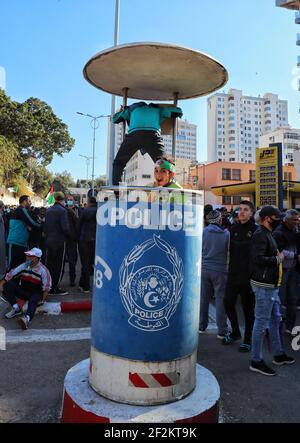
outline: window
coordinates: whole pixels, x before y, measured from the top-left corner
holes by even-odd
[[[249,180],[251,181],[255,181],[256,179],[256,171],[254,170],[250,170],[249,173]]]
[[[292,179],[292,173],[290,172],[284,172],[284,180],[291,181]]]
[[[232,180],[241,180],[241,170],[239,169],[232,169]]]
[[[239,205],[242,199],[240,196],[233,196],[232,200],[232,204],[235,205]]]
[[[231,197],[229,196],[222,196],[222,205],[231,205]]]
[[[223,168],[222,169],[222,180],[231,180],[231,169]]]

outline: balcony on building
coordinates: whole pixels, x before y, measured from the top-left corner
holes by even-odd
[[[296,24],[300,24],[300,11],[296,11],[295,14],[295,22]]]
[[[283,8],[298,10],[299,8],[299,0],[276,0],[276,6],[281,7],[285,7]]]
[[[297,39],[296,44],[300,46],[300,33],[297,34]]]

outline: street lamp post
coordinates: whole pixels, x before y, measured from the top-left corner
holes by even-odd
[[[89,117],[91,120],[91,126],[93,130],[93,148],[92,157],[89,158],[92,158],[92,196],[94,196],[94,187],[95,189],[94,182],[94,173],[95,153],[95,146],[96,130],[99,126],[99,122],[97,121],[101,118],[108,117],[110,117],[110,115],[105,115],[93,116],[89,114],[85,114],[80,112],[77,112],[77,114],[87,117]]]
[[[87,173],[86,178],[86,186],[87,190],[86,192],[86,196],[88,196],[88,179],[89,175],[88,172],[90,160],[93,158],[91,157],[90,157],[83,155],[79,154],[79,156],[80,156],[84,158],[85,158],[86,162],[87,170],[86,175]]]
[[[110,131],[110,142],[108,156],[108,166],[107,177],[109,186],[112,186],[112,168],[114,159],[115,151],[114,153],[115,147],[115,130],[114,125],[112,121],[112,118],[115,113],[116,103],[116,97],[112,94],[111,103],[111,108]],[[115,5],[115,15],[114,38],[114,46],[118,46],[119,36],[119,27],[120,5],[120,0],[116,0]]]

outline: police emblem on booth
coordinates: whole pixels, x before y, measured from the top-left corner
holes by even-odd
[[[158,236],[154,234],[152,239],[146,241],[134,247],[124,259],[120,267],[119,275],[120,279],[120,294],[122,302],[129,316],[128,323],[132,326],[138,329],[151,332],[158,331],[169,327],[169,320],[176,311],[182,297],[183,289],[183,263],[175,248]],[[143,256],[153,248],[157,248],[157,254],[153,251],[154,255],[161,258],[158,264],[143,266]],[[164,265],[160,265],[163,261]]]

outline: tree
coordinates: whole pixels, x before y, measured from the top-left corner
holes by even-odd
[[[71,187],[75,187],[76,185],[73,178],[72,178],[71,174],[66,171],[62,171],[64,172],[54,174],[53,177],[53,181],[54,191],[61,191],[65,193],[67,193],[69,188]]]
[[[47,165],[52,161],[54,153],[61,156],[71,150],[74,145],[75,141],[69,134],[67,125],[55,115],[51,107],[46,103],[36,98],[29,98],[23,103],[14,102],[0,88],[0,134],[17,146],[21,159],[35,158],[40,164]]]
[[[37,165],[34,171],[34,180],[32,185],[33,191],[41,197],[44,198],[47,194],[53,181],[53,175],[42,165]]]
[[[22,169],[23,169],[17,146],[12,142],[8,140],[4,137],[0,135],[0,182],[6,186],[6,187],[10,186],[13,179],[17,178],[22,176]]]

